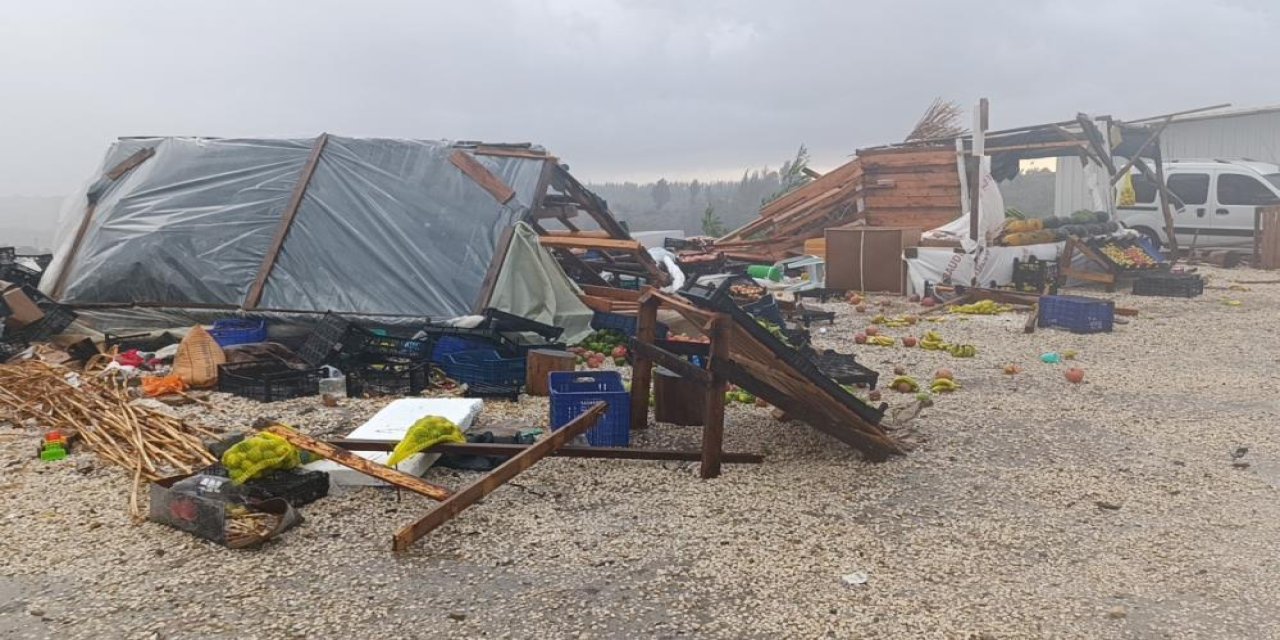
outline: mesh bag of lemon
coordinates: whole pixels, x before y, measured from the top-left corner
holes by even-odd
[[[456,424],[446,418],[439,416],[426,416],[413,424],[404,437],[396,446],[387,462],[387,466],[394,467],[409,457],[442,442],[462,443],[466,441],[465,437]]]
[[[297,449],[280,437],[269,433],[260,433],[243,440],[228,449],[221,458],[222,463],[228,470],[233,484],[242,484],[272,470],[289,470],[302,465],[301,455]]]

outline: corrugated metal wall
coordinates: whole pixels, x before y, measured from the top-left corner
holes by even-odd
[[[1243,158],[1280,164],[1280,110],[1243,115],[1189,120],[1170,124],[1161,136],[1162,150],[1166,159],[1238,159]],[[1088,191],[1084,184],[1083,172],[1079,160],[1061,157],[1058,164],[1055,189],[1055,215],[1067,215],[1076,210],[1089,207]]]

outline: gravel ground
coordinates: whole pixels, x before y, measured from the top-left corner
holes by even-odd
[[[1280,575],[1272,558],[1280,537],[1280,435],[1275,431],[1280,334],[1266,325],[1280,302],[1280,285],[1252,285],[1249,292],[1226,291],[1228,279],[1270,280],[1263,271],[1212,271],[1211,289],[1195,300],[1112,296],[1142,314],[1110,334],[1081,336],[1046,329],[1025,336],[1020,313],[920,325],[978,347],[978,357],[965,360],[919,349],[854,347],[851,336],[867,320],[842,303],[825,305],[841,314],[833,328],[815,338],[819,345],[857,353],[887,378],[896,364],[925,379],[940,365],[953,368],[964,389],[944,397],[899,433],[917,446],[911,455],[880,464],[865,463],[847,447],[799,423],[777,423],[765,409],[735,404],[728,410],[727,449],[767,454],[763,465],[727,465],[721,479],[701,481],[695,464],[547,459],[399,556],[389,552],[390,535],[430,507],[426,498],[379,489],[348,490],[304,508],[305,523],[259,551],[229,551],[155,523],[132,524],[126,512],[130,478],[82,453],[52,465],[30,460],[37,429],[0,425],[0,638],[564,637],[853,638],[1267,638],[1280,636]],[[326,409],[313,399],[267,406],[216,395],[220,412],[186,410],[205,423],[239,430],[265,415],[292,421],[314,434],[341,434],[377,411],[382,401],[357,401]],[[518,405],[489,403],[479,424],[545,423],[546,400],[526,398]],[[698,429],[658,424],[638,435],[636,444],[695,447]],[[1041,352],[1075,350],[1087,381],[1069,385],[1060,366],[1039,363]],[[455,487],[477,476],[439,468],[428,479]],[[853,571],[868,577],[860,587],[841,583]],[[1006,362],[1025,367],[1017,376],[1002,375]],[[901,405],[907,397],[886,391],[886,400]],[[898,297],[890,315],[909,307]]]

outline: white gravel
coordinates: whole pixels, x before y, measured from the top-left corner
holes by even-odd
[[[126,512],[130,479],[81,452],[59,464],[32,460],[38,429],[0,425],[0,638],[564,637],[851,638],[1268,638],[1279,635],[1280,576],[1273,559],[1280,540],[1280,436],[1276,429],[1280,334],[1270,325],[1280,304],[1280,285],[1252,285],[1247,293],[1214,288],[1194,300],[1108,296],[1142,313],[1111,334],[1077,335],[1048,329],[1023,335],[1021,313],[889,330],[897,337],[935,327],[946,339],[978,345],[973,360],[914,349],[852,346],[852,334],[869,319],[834,301],[837,323],[817,344],[856,353],[887,380],[898,363],[925,381],[938,365],[952,368],[964,389],[941,398],[902,434],[918,446],[911,455],[880,464],[864,463],[851,449],[799,423],[777,424],[765,409],[734,404],[728,411],[727,449],[768,454],[763,465],[728,465],[719,480],[698,480],[695,464],[547,459],[399,556],[389,551],[390,535],[429,508],[426,498],[376,488],[344,492],[304,508],[306,523],[259,551],[229,551],[159,524],[131,524]],[[340,435],[370,416],[386,401],[356,401],[330,409],[311,399],[268,406],[216,395],[221,412],[185,408],[207,424],[239,430],[263,415],[295,422],[311,433]],[[489,402],[479,424],[546,423],[547,400],[526,398],[518,406]],[[659,424],[635,437],[636,445],[696,447],[699,429]],[[1041,364],[1041,352],[1076,350],[1087,382],[1067,384],[1062,365]],[[1266,272],[1211,270],[1214,285],[1276,278]],[[458,487],[478,476],[440,468],[428,479]],[[1026,369],[1015,377],[1001,374],[1006,362]],[[865,585],[845,584],[850,573],[867,574]],[[917,308],[898,298],[889,315]],[[886,391],[885,400],[901,405],[907,397]]]

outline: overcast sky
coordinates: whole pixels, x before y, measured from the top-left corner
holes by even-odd
[[[747,167],[776,166],[804,141],[819,168],[833,167],[856,148],[900,140],[935,95],[970,105],[982,95],[991,98],[993,128],[1067,119],[1082,111],[1132,118],[1224,102],[1246,107],[1280,102],[1274,67],[1280,56],[1280,2],[1256,1],[1155,1],[878,2],[561,0],[348,2],[316,0],[0,1],[0,195],[62,195],[87,178],[111,140],[120,135],[312,136],[322,131],[350,135],[538,142],[562,157],[584,181],[733,176]]]

